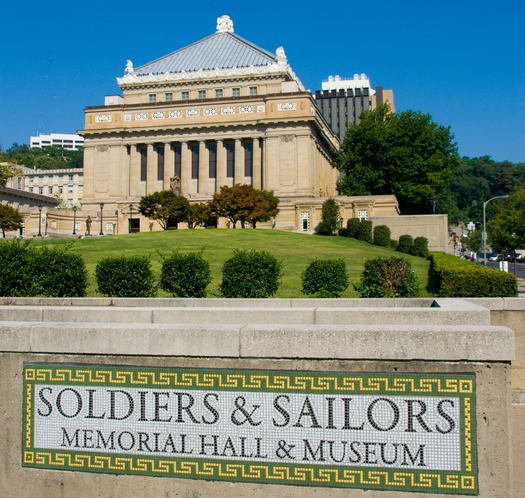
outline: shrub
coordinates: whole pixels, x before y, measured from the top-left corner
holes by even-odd
[[[348,276],[346,270],[346,265],[344,259],[334,259],[330,260],[315,260],[309,264],[302,274],[302,293],[309,295],[316,297],[325,297],[336,298],[341,296],[348,286]]]
[[[34,249],[29,247],[30,241],[22,241],[18,239],[10,241],[0,241],[0,296],[18,297],[30,295],[30,290],[32,282],[32,276],[28,271],[28,265],[33,253]]]
[[[402,297],[414,297],[419,295],[419,286],[417,278],[412,270],[409,263],[401,258],[392,257],[388,259],[378,258],[365,261],[364,270],[362,274],[360,282],[354,285],[355,290],[359,293],[360,297],[370,298],[373,297],[385,298]]]
[[[177,297],[195,297],[200,298],[206,296],[206,288],[211,281],[211,273],[209,263],[203,258],[202,253],[191,253],[183,255],[176,252],[164,259],[162,263],[160,282],[161,288],[171,293]]]
[[[142,256],[122,257],[111,257],[100,260],[96,267],[95,274],[99,292],[108,296],[115,297],[154,297],[156,293],[151,265],[148,257]]]
[[[498,269],[479,266],[467,260],[443,253],[432,253],[430,258],[431,262],[430,266],[429,291],[440,297],[516,297],[518,293],[518,285],[516,276]]]
[[[359,225],[359,227],[357,235],[357,239],[361,241],[372,243],[373,241],[372,229],[373,225],[371,221],[367,220],[362,220]]]
[[[429,254],[428,245],[428,238],[420,236],[415,238],[413,242],[412,248],[410,254],[415,256],[427,258]]]
[[[385,247],[389,247],[391,242],[391,232],[388,226],[384,225],[379,225],[374,227],[373,232],[373,244],[379,246]]]
[[[33,280],[29,295],[35,296],[39,295],[51,297],[85,297],[88,283],[88,273],[83,259],[80,255],[68,252],[71,246],[68,245],[64,248],[54,248],[44,247],[33,252],[28,267],[29,274],[33,275]]]
[[[327,227],[330,232],[330,235],[336,231],[339,220],[339,206],[335,200],[331,197],[322,203],[322,224]]]
[[[412,250],[413,242],[413,238],[411,235],[405,234],[406,235],[401,235],[399,238],[399,242],[398,244],[397,251],[406,254],[410,254]]]
[[[324,222],[320,222],[317,226],[314,232],[318,235],[326,236],[330,236],[332,235],[332,231],[330,227],[325,223]]]
[[[359,232],[360,220],[357,218],[349,218],[347,222],[348,237],[355,238],[357,238],[358,230]]]
[[[280,284],[279,278],[282,271],[282,263],[277,260],[274,256],[264,251],[246,251],[236,250],[231,258],[225,261],[222,271],[223,279],[220,285],[220,290],[223,297],[232,298],[264,298],[269,297],[275,294]]]

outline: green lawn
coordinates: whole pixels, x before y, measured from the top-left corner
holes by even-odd
[[[414,257],[397,253],[392,249],[383,248],[349,238],[337,236],[329,237],[262,229],[195,229],[193,230],[174,230],[159,232],[146,232],[116,236],[92,237],[79,240],[65,239],[57,239],[33,240],[34,245],[55,245],[72,244],[71,251],[82,255],[90,275],[88,291],[88,296],[98,296],[94,274],[97,263],[101,258],[118,256],[147,255],[151,258],[152,266],[156,276],[160,277],[161,261],[161,254],[167,255],[177,250],[183,253],[199,251],[203,250],[203,257],[211,263],[212,281],[208,288],[208,297],[219,297],[219,287],[222,277],[222,268],[224,261],[230,257],[235,249],[248,250],[265,250],[283,262],[283,273],[279,289],[275,297],[286,298],[306,297],[301,293],[301,274],[309,263],[316,258],[322,259],[341,258],[345,260],[350,280],[350,286],[342,297],[359,297],[353,289],[352,283],[359,280],[365,260],[378,257],[401,256],[410,261],[419,281],[423,296],[429,296],[425,290],[427,282],[429,262],[423,258]],[[160,291],[158,297],[169,297],[167,293]]]

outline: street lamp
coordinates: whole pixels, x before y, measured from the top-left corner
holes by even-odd
[[[129,233],[132,233],[132,218],[133,208],[133,204],[130,204],[129,206],[130,210],[129,227]]]
[[[486,207],[488,203],[495,199],[505,199],[509,197],[509,195],[502,195],[500,196],[496,196],[489,199],[483,203],[483,235],[482,233],[483,239],[483,250],[484,252],[483,263],[486,267],[487,264],[486,249],[487,240],[486,223]]]
[[[76,235],[76,218],[77,206],[75,206],[73,207],[74,215],[74,219],[73,230],[72,234],[75,235]]]
[[[99,235],[103,236],[104,235],[103,230],[103,211],[104,203],[101,202],[100,205],[100,231]]]
[[[38,206],[39,214],[38,232],[37,236],[39,237],[42,237],[41,230],[41,218],[42,206],[40,205]]]

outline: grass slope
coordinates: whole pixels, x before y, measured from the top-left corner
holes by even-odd
[[[365,260],[380,257],[401,256],[409,261],[419,280],[423,296],[428,295],[425,290],[428,274],[428,260],[401,254],[392,249],[379,247],[352,239],[338,236],[328,237],[262,229],[196,229],[194,230],[174,230],[158,232],[145,232],[113,236],[84,238],[80,240],[56,239],[34,240],[34,245],[57,245],[72,244],[71,251],[83,257],[90,275],[88,291],[88,296],[98,296],[94,274],[96,266],[99,260],[106,257],[141,255],[148,255],[151,259],[153,269],[157,279],[160,275],[162,255],[168,255],[174,250],[182,253],[203,251],[204,258],[209,261],[212,273],[212,281],[208,288],[208,297],[219,297],[219,285],[222,279],[222,268],[224,261],[231,257],[235,249],[246,250],[265,250],[283,262],[283,273],[279,289],[275,297],[286,298],[306,297],[301,293],[301,274],[309,263],[315,259],[325,259],[342,258],[346,263],[350,284],[343,297],[358,297],[351,284],[359,280]],[[163,291],[159,291],[159,297],[170,297]]]

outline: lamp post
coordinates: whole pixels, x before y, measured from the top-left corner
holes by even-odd
[[[76,235],[76,218],[77,206],[75,206],[73,207],[74,215],[74,219],[73,230],[72,234],[75,235]]]
[[[38,232],[37,236],[39,237],[42,237],[41,230],[41,218],[42,206],[40,205],[38,206],[39,214]]]
[[[100,231],[99,235],[103,236],[104,235],[103,230],[103,211],[104,203],[101,202],[100,205]]]
[[[488,265],[487,264],[486,247],[487,243],[486,220],[486,207],[488,203],[495,199],[505,199],[509,197],[509,195],[503,195],[499,196],[496,196],[489,199],[483,203],[483,232],[482,236],[483,240],[483,250],[484,254],[483,261],[484,266]]]
[[[133,208],[133,204],[130,204],[129,206],[130,210],[129,227],[129,233],[132,233],[132,218]]]

